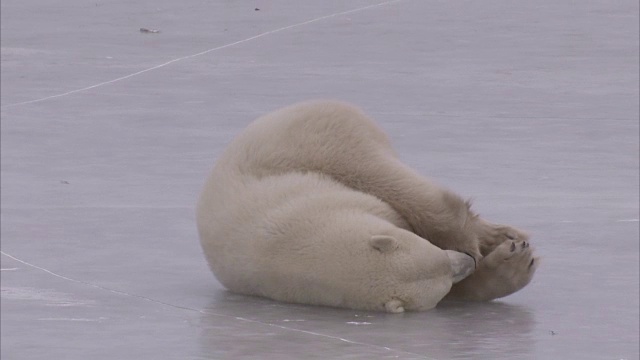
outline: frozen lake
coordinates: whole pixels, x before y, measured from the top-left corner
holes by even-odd
[[[540,1],[281,1],[85,1],[3,0],[1,6],[1,247],[1,359],[299,359],[303,358],[376,359],[637,359],[639,355],[639,91],[638,2],[630,0]],[[402,158],[417,170],[475,201],[475,209],[491,221],[511,224],[529,231],[542,262],[531,285],[513,295],[491,303],[447,303],[430,312],[396,315],[284,304],[226,293],[207,268],[196,233],[194,207],[198,193],[217,156],[233,136],[257,116],[295,101],[320,97],[347,100],[360,106],[387,130]]]

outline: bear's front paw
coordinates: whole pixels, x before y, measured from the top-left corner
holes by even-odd
[[[480,261],[478,268],[473,274],[452,287],[449,298],[483,301],[504,297],[521,289],[531,281],[539,262],[539,258],[533,256],[533,249],[527,240],[509,240],[502,243]]]
[[[488,222],[480,218],[478,218],[476,225],[476,232],[478,239],[481,255],[486,256],[495,250],[499,246],[506,241],[513,240],[521,240],[526,241],[530,238],[525,232],[510,226],[494,224]]]

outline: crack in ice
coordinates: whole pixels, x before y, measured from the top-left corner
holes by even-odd
[[[163,305],[185,310],[195,310],[190,308],[172,304],[167,303],[147,297],[126,292],[102,286],[85,281],[75,279],[62,275],[56,273],[36,265],[32,264],[28,262],[17,258],[0,250],[0,254],[12,259],[25,265],[39,270],[61,279],[80,284],[98,289],[120,295],[128,296]]]
[[[176,58],[158,65],[135,72],[130,74],[82,88],[73,90],[58,94],[37,99],[0,106],[0,108],[7,108],[25,105],[44,101],[86,91],[124,80],[158,69],[162,68],[174,63],[204,55],[212,52],[248,42],[266,36],[313,23],[330,18],[357,12],[377,7],[388,5],[399,2],[404,0],[391,0],[362,7],[318,17],[313,19],[264,32],[245,39],[219,46],[203,51],[197,53]]]
[[[100,322],[107,319],[106,317],[101,317],[97,318],[47,318],[39,318],[36,320],[41,321],[60,321],[81,322]]]
[[[388,351],[427,358],[423,355],[379,345],[360,342],[340,337],[306,330],[298,329],[267,322],[229,315],[221,314],[189,307],[177,305],[165,302],[140,295],[130,293],[102,286],[88,282],[67,277],[15,257],[0,250],[1,254],[22,264],[39,270],[61,279],[91,287],[111,293],[135,298],[178,309],[196,312],[205,315],[221,317],[233,319],[240,321],[259,324],[262,325],[305,334],[343,342],[355,345],[381,349]]]

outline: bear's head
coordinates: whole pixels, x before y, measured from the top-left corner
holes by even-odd
[[[432,308],[447,294],[453,284],[468,276],[475,269],[475,263],[472,257],[458,252],[439,249],[424,239],[408,231],[396,228],[384,234],[372,235],[368,241],[374,264],[369,264],[374,268],[382,267],[381,271],[370,275],[372,283],[385,284],[386,290],[380,290],[380,294],[384,294],[378,307],[388,312],[397,313],[407,310],[420,311]]]
[[[267,241],[259,242],[255,247],[261,256],[250,259],[260,271],[250,274],[252,289],[246,292],[284,301],[359,309],[393,312],[420,311],[431,309],[450,291],[452,284],[474,267],[473,259],[463,254],[442,250],[426,240],[383,219],[361,211],[316,212],[314,217],[301,216],[290,222]]]

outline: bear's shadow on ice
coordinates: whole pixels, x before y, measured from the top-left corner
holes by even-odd
[[[273,342],[284,341],[290,354],[303,354],[310,349],[308,343],[297,344],[288,342],[292,336],[302,341],[313,341],[312,332],[360,343],[371,344],[432,356],[450,358],[490,353],[516,357],[531,353],[534,340],[535,315],[528,307],[499,301],[485,302],[472,302],[444,301],[430,311],[393,314],[283,303],[257,297],[239,295],[221,290],[216,292],[210,305],[203,310],[201,343],[203,353],[233,354],[241,356],[256,346],[272,346]],[[253,338],[253,342],[245,343],[247,337]],[[225,335],[220,337],[221,330]]]

